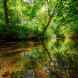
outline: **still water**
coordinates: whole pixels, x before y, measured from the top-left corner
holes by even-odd
[[[71,77],[69,77],[70,75],[70,71],[72,74],[72,71],[78,71],[78,47],[77,43],[78,45],[78,40],[64,39],[58,39],[56,40],[48,40],[43,43],[39,42],[34,42],[30,41],[26,42],[5,42],[4,44],[0,44],[0,78],[53,78],[51,77],[56,78],[64,78],[65,76],[69,78]],[[52,74],[51,70],[52,70],[54,74]]]

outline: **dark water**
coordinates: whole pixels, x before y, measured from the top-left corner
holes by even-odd
[[[9,78],[8,76],[10,75],[10,78],[12,77],[15,78],[23,78],[21,77],[26,78],[33,78],[35,75],[33,73],[36,68],[41,68],[48,72],[48,77],[45,78],[51,77],[49,78],[55,77],[53,78],[57,77],[60,78],[64,76],[68,77],[70,74],[70,72],[75,71],[75,72],[78,71],[78,40],[74,40],[70,39],[66,38],[68,39],[52,39],[48,40],[43,43],[39,42],[31,42],[33,41],[25,42],[7,42],[5,43],[0,45],[0,78],[5,78],[1,76],[5,75]],[[40,76],[39,78],[41,78]],[[39,72],[39,69],[38,70]]]

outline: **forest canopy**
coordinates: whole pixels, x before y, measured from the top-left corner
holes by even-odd
[[[10,0],[0,0],[1,5],[0,6],[0,34],[2,39],[7,39],[8,35],[11,39],[14,38],[12,39],[17,39],[21,40],[22,39],[26,39],[28,37],[41,37],[39,38],[43,37],[43,31],[45,34],[45,38],[50,37],[52,37],[52,34],[58,36],[64,37],[65,36],[71,35],[75,33],[77,33],[77,29],[78,29],[77,25],[78,21],[77,18],[78,20],[78,13],[77,15],[78,8],[77,4],[78,2],[77,0],[73,1],[75,0],[12,0],[14,1]]]

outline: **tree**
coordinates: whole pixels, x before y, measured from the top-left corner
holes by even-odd
[[[9,12],[8,14],[9,10],[8,12],[8,7],[7,3],[8,5],[8,0],[3,0],[4,8],[5,21],[5,25],[8,26],[9,26],[10,22],[9,21]]]

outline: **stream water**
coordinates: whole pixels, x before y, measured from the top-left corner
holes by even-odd
[[[28,69],[28,74],[26,75],[27,74],[23,74],[25,77],[26,78],[33,78],[32,68],[35,68],[33,67],[37,65],[35,64],[41,63],[43,66],[48,67],[48,61],[50,61],[50,60],[47,53],[46,49],[44,49],[43,45],[39,42],[34,42],[31,41],[27,42],[5,42],[4,44],[0,44],[0,78],[11,78],[11,74],[15,72],[18,72],[23,71],[20,73],[22,74],[22,72],[27,72]],[[45,45],[47,49],[50,53],[51,56],[54,61],[58,60],[56,61],[58,62],[53,62],[57,64],[54,64],[52,63],[52,66],[56,65],[55,66],[57,69],[58,71],[58,67],[61,71],[65,70],[65,67],[67,67],[67,69],[70,62],[68,60],[71,55],[70,61],[72,57],[73,61],[75,58],[74,56],[78,57],[76,56],[78,55],[76,55],[78,51],[78,44],[77,46],[78,41],[74,41],[70,39],[60,40],[60,39],[58,40],[50,40],[46,41]],[[78,59],[77,57],[75,61],[75,63],[78,64],[76,60]],[[62,59],[58,57],[61,56],[62,56]],[[77,66],[70,66],[72,67],[70,68],[75,67]],[[65,60],[63,59],[67,59],[67,61]],[[72,64],[74,65],[74,63],[70,63]],[[60,65],[59,67],[57,66]],[[41,68],[40,65],[39,67]],[[20,78],[22,77],[17,77]],[[59,65],[58,63],[59,61]],[[63,64],[64,62],[64,66]],[[16,78],[15,76],[14,78]]]

